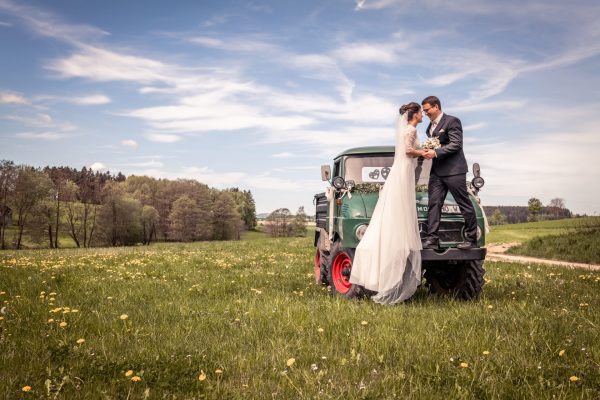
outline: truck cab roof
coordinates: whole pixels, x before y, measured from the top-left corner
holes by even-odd
[[[395,146],[366,146],[364,147],[359,147],[347,149],[336,156],[335,159],[337,159],[343,156],[350,155],[360,155],[390,153],[394,154],[395,150]]]

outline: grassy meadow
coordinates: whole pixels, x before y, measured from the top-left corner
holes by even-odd
[[[492,226],[491,231],[487,238],[487,243],[503,243],[516,242],[521,244],[509,249],[507,253],[543,258],[586,263],[600,264],[600,217],[585,217],[579,218],[506,225]]]
[[[488,262],[483,298],[475,302],[459,302],[431,296],[422,288],[410,302],[389,308],[366,301],[347,301],[333,296],[314,283],[312,238],[269,239],[255,232],[238,242],[215,242],[184,244],[161,244],[133,248],[6,251],[0,253],[0,351],[0,399],[252,399],[437,398],[468,399],[517,398],[596,399],[600,397],[600,273],[543,266]]]

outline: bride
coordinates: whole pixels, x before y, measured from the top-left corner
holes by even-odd
[[[392,304],[404,301],[412,296],[421,282],[421,251],[422,247],[417,222],[415,188],[415,176],[416,158],[423,155],[423,150],[416,150],[417,144],[416,125],[422,122],[423,115],[419,103],[412,102],[400,107],[401,118],[397,128],[394,163],[383,187],[369,225],[356,250],[350,277],[350,283],[362,286],[366,289],[377,292],[372,298],[375,302],[383,304]]]

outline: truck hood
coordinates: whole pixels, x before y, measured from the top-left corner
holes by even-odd
[[[371,218],[379,197],[379,193],[361,193],[353,192],[351,198],[345,196],[342,208],[342,215],[346,218]],[[416,192],[416,198],[417,218],[426,220],[428,211],[428,192]],[[460,217],[460,211],[457,204],[451,194],[448,192],[442,211],[442,215],[453,216],[455,215]]]

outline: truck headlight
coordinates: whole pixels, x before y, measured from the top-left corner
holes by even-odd
[[[356,238],[360,241],[363,237],[367,229],[368,225],[364,224],[357,226],[355,233]]]
[[[484,186],[485,182],[484,179],[478,176],[472,179],[471,183],[473,186],[474,187],[479,190],[480,189]]]

